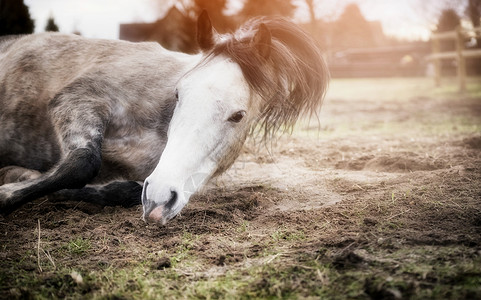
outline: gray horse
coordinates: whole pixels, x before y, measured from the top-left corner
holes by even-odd
[[[190,55],[169,51],[154,43],[133,43],[122,41],[88,39],[76,36],[50,33],[4,38],[0,44],[0,213],[7,214],[27,202],[50,194],[65,199],[96,202],[105,205],[133,205],[143,203],[143,220],[164,223],[179,213],[188,202],[191,193],[184,193],[186,181],[197,190],[205,182],[226,170],[236,159],[247,136],[256,128],[262,130],[265,138],[271,137],[276,131],[290,128],[301,114],[316,112],[320,107],[328,80],[327,68],[313,40],[297,26],[281,18],[250,20],[233,34],[219,35],[214,32],[208,14],[202,13],[197,22],[197,39],[201,53]]]

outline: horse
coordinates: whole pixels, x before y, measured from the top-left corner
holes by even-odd
[[[130,206],[142,204],[144,222],[164,224],[176,216],[189,201],[190,197],[212,178],[226,171],[238,156],[247,137],[255,132],[266,141],[280,131],[290,130],[300,115],[316,113],[320,109],[329,79],[327,65],[313,39],[300,27],[281,17],[260,17],[248,21],[234,32],[220,35],[216,32],[207,13],[203,12],[198,16],[196,39],[200,50],[195,55],[169,51],[152,42],[133,43],[125,41],[96,39],[57,33],[43,33],[2,38],[0,45],[0,214],[7,215],[26,203],[41,197],[93,202],[102,205],[117,205]]]

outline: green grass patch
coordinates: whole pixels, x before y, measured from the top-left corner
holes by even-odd
[[[357,299],[390,298],[398,297],[416,299],[458,299],[479,298],[481,294],[481,257],[471,249],[458,246],[415,246],[396,250],[373,250],[358,252],[357,260],[339,254],[340,249],[329,248],[319,252],[320,256],[305,254],[292,255],[281,264],[276,261],[242,264],[221,271],[204,269],[209,265],[204,265],[194,271],[188,266],[173,267],[163,270],[152,269],[149,263],[135,263],[120,268],[110,267],[105,269],[85,270],[62,269],[42,273],[34,272],[25,272],[16,274],[16,285],[7,290],[8,298],[54,299],[66,297],[73,299],[149,299],[172,298],[197,299],[290,299],[309,297],[316,297],[330,299]],[[72,271],[78,272],[82,278],[81,283],[72,275]]]
[[[87,239],[85,239],[81,237],[78,237],[74,239],[69,241],[64,247],[70,254],[79,255],[87,254],[92,247],[91,241]]]

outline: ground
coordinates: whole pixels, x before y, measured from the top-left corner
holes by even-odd
[[[35,298],[160,299],[169,297],[211,299],[219,298],[410,299],[481,299],[481,79],[471,79],[466,93],[457,93],[454,79],[447,79],[441,87],[434,87],[431,80],[424,78],[407,79],[333,79],[319,122],[300,122],[291,135],[285,135],[266,147],[259,147],[250,141],[232,169],[195,196],[179,217],[164,226],[145,224],[141,219],[141,208],[100,207],[84,203],[64,202],[56,204],[41,198],[0,220],[0,298]]]

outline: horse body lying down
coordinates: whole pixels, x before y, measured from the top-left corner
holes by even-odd
[[[192,190],[184,192],[187,183],[198,188],[212,177],[223,172],[233,163],[252,127],[260,123],[267,137],[282,126],[292,125],[301,113],[313,111],[320,107],[328,78],[326,66],[311,39],[295,25],[281,19],[259,19],[249,22],[232,35],[217,36],[213,31],[208,16],[204,13],[199,17],[197,39],[202,52],[194,56],[165,50],[157,44],[89,39],[75,36],[49,33],[4,39],[0,44],[0,185],[0,213],[7,214],[30,200],[53,193],[58,196],[110,205],[133,205],[142,202],[145,220],[164,223],[178,214],[188,201]]]

